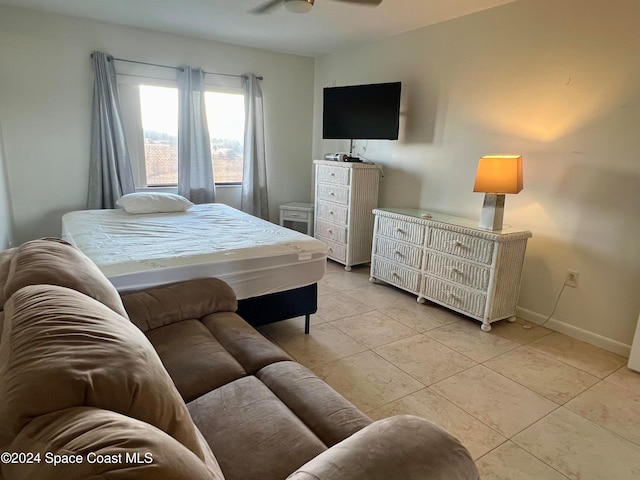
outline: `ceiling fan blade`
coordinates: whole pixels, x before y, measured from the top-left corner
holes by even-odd
[[[338,0],[336,1],[341,1],[347,3],[360,4],[362,5],[377,6],[382,3],[383,0]]]
[[[256,14],[262,14],[266,13],[282,4],[282,0],[270,0],[260,6],[257,7],[253,9],[249,10],[249,13]]]

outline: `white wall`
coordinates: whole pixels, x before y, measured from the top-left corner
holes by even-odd
[[[579,289],[566,289],[550,326],[621,353],[628,353],[640,307],[640,167],[640,28],[640,2],[629,0],[521,0],[500,7],[316,59],[315,77],[314,156],[347,149],[349,143],[321,140],[322,87],[388,81],[403,81],[401,132],[399,141],[357,142],[357,152],[385,166],[379,205],[421,207],[478,219],[483,195],[471,192],[479,156],[490,154],[523,154],[525,190],[506,199],[505,223],[531,230],[534,236],[529,242],[520,299],[520,315],[539,322],[550,314],[568,268],[580,271]]]
[[[241,74],[251,72],[264,76],[262,83],[265,104],[270,214],[274,222],[278,217],[278,204],[290,201],[308,201],[312,196],[310,159],[312,146],[313,59],[229,45],[202,40],[10,7],[0,6],[0,111],[3,121],[6,157],[15,215],[15,241],[20,242],[47,235],[59,235],[61,214],[86,207],[92,83],[90,52],[98,49],[117,57],[160,64],[201,66],[207,71]]]
[[[0,125],[0,251],[13,245],[13,216],[9,186],[9,182],[7,176],[6,161],[4,155],[4,146],[1,122]]]

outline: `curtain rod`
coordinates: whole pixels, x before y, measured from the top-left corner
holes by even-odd
[[[144,62],[113,57],[109,57],[116,61],[139,64],[144,65],[156,67],[165,68],[182,71],[184,70],[180,67],[170,66],[166,65]],[[203,71],[203,73],[211,75],[228,76],[233,77],[237,77],[242,78],[247,76],[245,75],[230,74],[224,73]],[[255,76],[259,80],[263,80],[263,76]],[[91,58],[93,58],[93,54],[90,54]]]

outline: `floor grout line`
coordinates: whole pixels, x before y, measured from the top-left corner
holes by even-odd
[[[494,332],[496,336],[516,344],[518,346],[479,362],[443,341],[432,337],[428,334],[456,323],[459,319],[453,315],[451,321],[442,325],[422,331],[416,330],[415,326],[397,319],[387,314],[381,310],[397,307],[408,306],[404,298],[399,298],[396,302],[383,306],[374,307],[367,313],[376,312],[414,331],[415,334],[372,347],[361,342],[357,337],[342,330],[331,323],[360,315],[360,313],[330,320],[325,320],[317,325],[329,325],[337,330],[350,339],[363,346],[365,350],[316,365],[313,368],[341,361],[353,356],[369,351],[422,385],[421,389],[405,394],[394,400],[365,412],[367,414],[385,407],[391,408],[393,404],[414,395],[424,389],[450,403],[504,439],[500,444],[490,448],[474,460],[477,462],[485,458],[497,449],[509,443],[522,450],[545,465],[564,478],[570,478],[539,456],[534,452],[515,442],[514,438],[563,409],[585,420],[591,424],[612,434],[628,444],[640,447],[637,443],[626,438],[612,429],[598,423],[570,409],[566,405],[586,392],[601,384],[625,366],[623,365],[602,376],[572,364],[543,350],[536,348],[534,344],[558,332],[544,327],[548,332],[541,336],[527,339],[525,335],[518,335],[516,340],[502,333]],[[499,375],[554,405],[553,409],[512,435],[505,435],[486,423],[475,415],[432,388],[436,384],[467,371],[480,365]],[[559,403],[519,381],[485,364],[526,347],[556,362],[585,373],[597,378],[596,383],[581,389],[576,393],[570,392],[571,397],[563,403]],[[474,362],[474,365],[463,369],[428,385],[404,369],[401,365],[380,355],[375,350],[418,335],[422,335],[460,355]],[[340,275],[340,284],[345,284],[349,279],[348,275],[364,275],[354,271],[347,273],[334,267],[327,268],[327,276]],[[366,288],[365,284],[359,278],[357,287],[342,289],[337,293],[341,294],[346,291],[353,291]],[[319,297],[330,298],[331,293],[323,293],[320,287]],[[534,330],[539,327],[532,323],[532,328],[526,330]],[[354,300],[358,299],[349,295],[342,295]],[[618,383],[613,384],[624,389]],[[293,354],[288,352],[291,356],[295,358]]]

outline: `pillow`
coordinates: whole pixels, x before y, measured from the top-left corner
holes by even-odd
[[[2,296],[6,299],[21,288],[28,285],[45,284],[63,286],[73,289],[91,297],[106,305],[119,314],[128,318],[120,296],[115,288],[100,270],[83,252],[64,241],[59,239],[46,238],[27,242],[14,249]]]
[[[27,478],[31,480],[73,480],[100,479],[173,480],[177,479],[202,480],[225,480],[215,458],[211,463],[205,463],[182,445],[165,433],[150,425],[114,412],[87,407],[76,407],[37,417],[26,426],[8,447],[9,452],[28,452],[34,455],[40,454],[40,462],[20,464],[4,464],[3,468],[6,478]],[[79,463],[65,463],[65,459],[81,459]],[[57,466],[51,460],[58,461]]]
[[[186,406],[153,347],[143,333],[129,321],[90,297],[70,289],[51,285],[31,285],[18,290],[6,303],[3,333],[0,346],[0,447],[8,444],[34,418],[68,408],[87,406],[113,411],[151,424],[170,435],[202,460],[208,457]]]
[[[115,204],[123,208],[127,213],[134,214],[159,213],[182,212],[187,210],[193,206],[192,202],[182,196],[176,194],[156,192],[137,192],[122,196]]]

